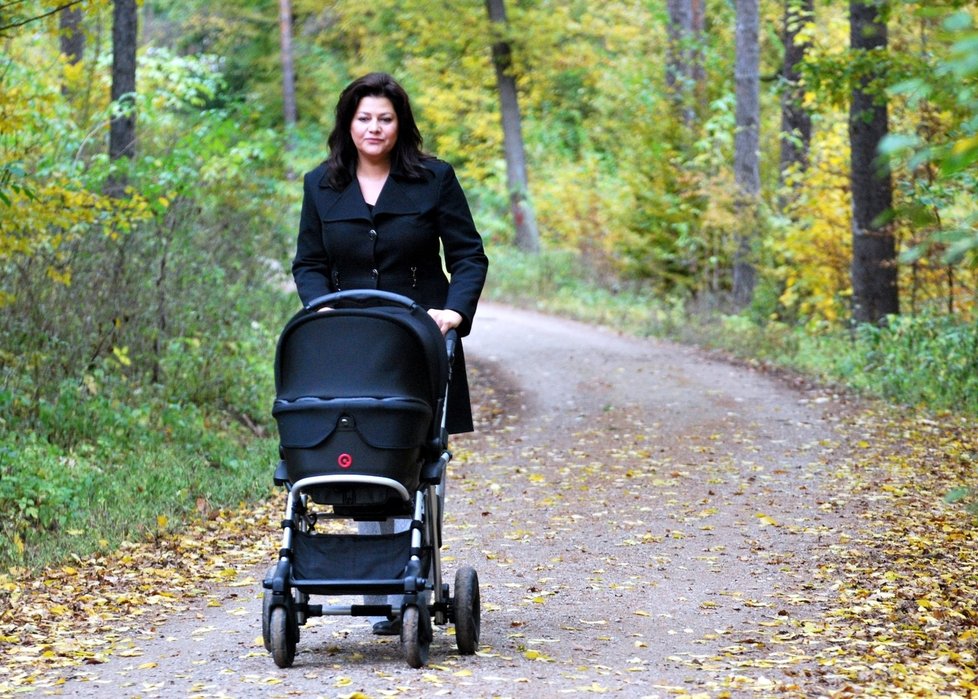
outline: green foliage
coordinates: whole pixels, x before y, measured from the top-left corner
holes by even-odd
[[[475,193],[480,226],[501,243],[510,238],[504,164],[490,48],[494,38],[506,38],[512,48],[528,159],[530,193],[545,244],[577,250],[604,279],[648,280],[657,291],[682,297],[723,296],[728,291],[734,234],[740,222],[732,192],[734,8],[712,0],[704,5],[704,34],[686,45],[702,73],[687,101],[695,119],[683,124],[665,84],[667,11],[662,3],[521,1],[507,3],[509,23],[502,37],[490,26],[482,4],[434,4],[420,0],[378,0],[368,5],[346,0],[323,5],[309,0],[293,0],[293,34],[302,147],[291,164],[297,171],[322,159],[336,94],[353,77],[370,69],[393,72],[411,92],[428,149],[456,164],[467,191]],[[882,99],[890,98],[892,124],[902,133],[918,133],[929,144],[932,125],[938,135],[966,129],[972,112],[962,108],[974,90],[955,91],[955,84],[970,85],[965,10],[955,1],[938,3],[903,3],[889,17],[891,51],[874,55],[848,51],[848,18],[844,5],[818,6],[813,17],[801,19],[799,40],[813,44],[803,67],[806,105],[817,121],[810,159],[816,169],[793,173],[793,209],[773,222],[759,221],[758,270],[782,293],[776,315],[804,323],[843,319],[848,313],[848,100],[852,85],[886,65],[885,79],[869,87]],[[235,5],[154,0],[152,35],[168,37],[180,53],[219,55],[228,86],[211,104],[247,103],[252,125],[276,127],[281,123],[276,2],[260,0]],[[933,256],[929,269],[916,265],[900,278],[915,298],[937,298],[945,291],[959,311],[971,308],[974,275],[958,275],[955,288],[941,290],[940,259],[959,259],[972,243],[969,174],[936,183],[911,168],[895,172],[901,217],[896,235],[912,247],[934,232],[935,247],[953,257]],[[762,83],[761,165],[766,210],[778,209],[785,192],[777,191],[779,120],[777,80]],[[783,3],[762,3],[762,75],[780,73]],[[890,85],[903,79],[931,84],[935,109],[923,112]],[[945,15],[951,15],[947,28],[937,32]]]
[[[4,163],[0,169],[0,202],[8,207],[12,207],[12,202],[11,195],[20,195],[27,199],[35,199],[36,196],[33,191],[19,182],[25,175],[22,167],[16,163]],[[7,194],[7,190],[12,194]]]
[[[489,251],[492,264],[485,297],[584,321],[607,325],[613,328],[642,335],[664,335],[685,325],[682,303],[671,304],[639,282],[631,286],[617,282],[609,286],[575,250],[546,250],[535,256],[528,256],[513,247],[493,246]]]
[[[283,183],[278,134],[258,127],[229,93],[217,58],[204,54],[182,56],[157,47],[140,52],[140,90],[136,100],[139,140],[136,159],[122,167],[129,185],[124,199],[111,199],[101,191],[117,164],[108,162],[101,137],[111,106],[94,100],[82,86],[107,86],[107,63],[95,61],[70,74],[50,54],[57,41],[12,41],[0,79],[0,103],[6,126],[0,134],[0,163],[4,163],[0,226],[0,442],[0,565],[38,565],[75,553],[82,554],[154,531],[157,521],[171,521],[266,494],[276,456],[271,434],[272,363],[277,333],[297,302],[283,286],[298,193]]]
[[[35,434],[0,432],[0,526],[5,534],[0,540],[0,568],[14,564],[35,567],[46,563],[113,547],[126,540],[137,540],[156,531],[160,517],[175,522],[205,510],[228,506],[267,495],[269,464],[274,463],[275,446],[270,439],[247,445],[238,427],[216,425],[193,405],[171,405],[154,415],[144,409],[129,408],[122,402],[83,400],[80,404],[49,406],[51,416],[87,417],[98,423],[100,433],[93,442],[78,442],[76,433],[71,435],[73,447],[59,447]]]
[[[928,117],[915,132],[893,133],[882,146],[883,152],[897,162],[902,162],[909,172],[925,174],[906,179],[906,215],[918,224],[917,244],[908,250],[903,257],[905,262],[915,262],[934,252],[942,264],[968,263],[978,266],[978,214],[971,205],[978,180],[978,61],[978,29],[971,14],[962,10],[947,15],[941,24],[942,37],[948,46],[947,52],[921,65],[917,73],[891,88],[892,96],[905,98],[910,109],[916,110]],[[942,114],[955,114],[955,121],[938,118]]]
[[[853,380],[874,393],[905,403],[921,404],[937,408],[957,408],[973,413],[978,411],[978,323],[963,325],[947,318],[901,316],[892,318],[885,327],[859,327],[855,341],[860,360],[859,373]]]
[[[967,511],[974,515],[978,516],[978,492],[968,487],[956,487],[949,491],[945,496],[945,502],[950,504],[965,503]]]
[[[724,351],[746,360],[791,369],[821,381],[844,385],[854,390],[899,404],[978,415],[978,322],[962,323],[953,317],[915,316],[892,317],[884,328],[865,324],[848,331],[828,322],[803,326],[770,319],[762,304],[768,293],[762,287],[753,314],[728,315],[692,302],[687,303],[652,293],[647,288],[608,288],[587,272],[576,253],[544,253],[538,258],[530,258],[511,249],[491,249],[494,265],[487,294],[492,298],[585,321],[605,324],[634,334],[664,337]]]
[[[758,323],[741,316],[723,318],[716,334],[701,333],[697,339],[700,343],[720,347],[741,356],[795,369],[821,380],[843,384],[855,390],[899,404],[917,406],[933,410],[952,410],[971,415],[978,415],[978,326],[973,322],[964,324],[949,317],[909,316],[892,317],[886,326],[861,325],[849,332],[826,326],[806,329],[775,322]]]

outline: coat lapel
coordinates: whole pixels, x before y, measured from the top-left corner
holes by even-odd
[[[355,220],[361,219],[368,220],[373,219],[364,199],[355,179],[340,193],[327,186],[321,189],[322,196],[326,197],[323,216],[324,221]],[[391,175],[385,183],[373,211],[373,216],[381,215],[416,214],[421,210],[411,195],[412,185],[408,182],[400,182]]]
[[[385,214],[415,214],[420,212],[420,208],[410,195],[411,183],[400,182],[393,176],[389,176],[379,196],[373,212],[374,216]]]
[[[360,219],[371,220],[371,215],[359,189],[359,185],[354,179],[342,192],[338,193],[331,189],[320,190],[331,198],[332,202],[327,204],[323,213],[323,221],[355,220]]]

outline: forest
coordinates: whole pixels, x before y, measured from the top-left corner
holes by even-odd
[[[905,404],[974,415],[978,408],[978,10],[960,0],[778,0],[520,0],[475,2],[259,0],[0,0],[0,565],[32,566],[118,544],[211,507],[264,497],[275,452],[270,417],[273,349],[279,328],[299,304],[288,286],[303,174],[324,160],[336,97],[346,83],[369,70],[392,72],[411,94],[426,149],[456,166],[491,257],[488,297],[732,351]]]

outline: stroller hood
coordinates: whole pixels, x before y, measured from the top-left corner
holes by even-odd
[[[439,437],[450,364],[445,342],[439,329],[424,309],[405,297],[364,292],[343,292],[322,298],[329,311],[304,310],[291,318],[279,338],[275,363],[276,398],[273,411],[278,423],[283,446],[302,448],[318,444],[336,428],[341,415],[355,416],[355,428],[365,442],[377,447],[414,446]]]

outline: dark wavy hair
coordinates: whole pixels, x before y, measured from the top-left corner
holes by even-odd
[[[328,174],[327,182],[337,190],[345,189],[354,178],[359,155],[350,133],[350,128],[360,102],[364,97],[386,97],[393,105],[398,121],[398,136],[391,154],[391,171],[415,179],[423,177],[423,161],[431,157],[422,151],[423,140],[414,118],[408,94],[390,74],[379,72],[373,72],[356,79],[346,87],[340,95],[335,108],[335,123],[328,139],[329,155],[325,161]]]

